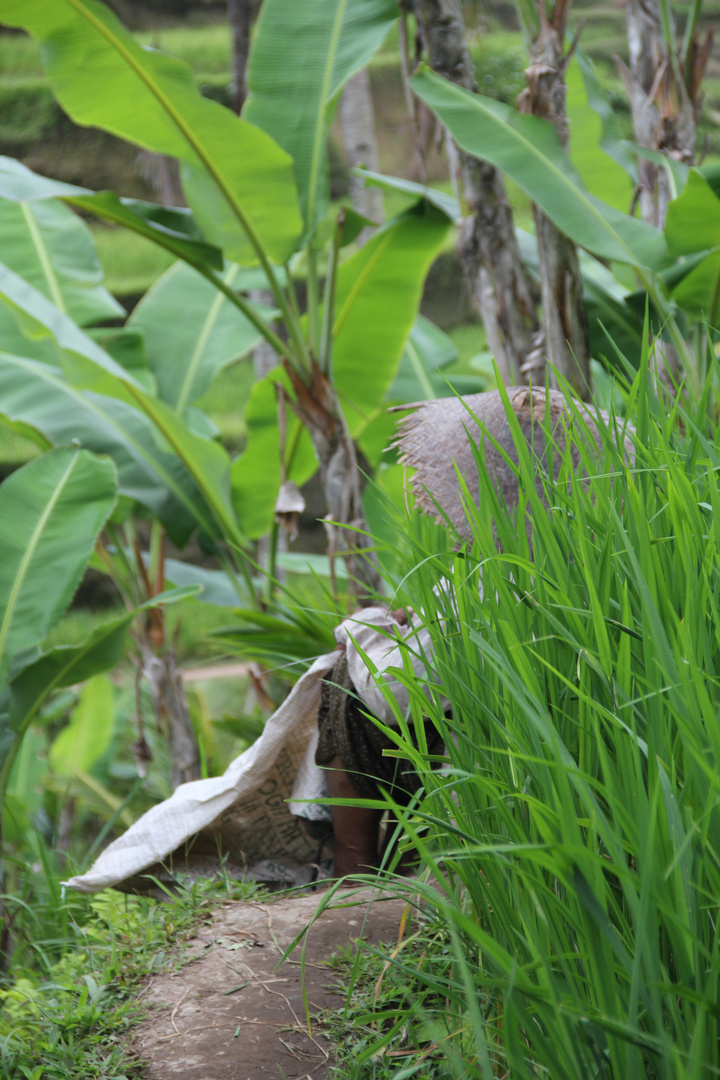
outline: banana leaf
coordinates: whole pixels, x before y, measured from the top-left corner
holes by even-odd
[[[293,251],[302,228],[291,159],[265,132],[200,94],[189,65],[140,45],[106,5],[90,0],[5,0],[2,7],[3,23],[23,28],[40,40],[45,71],[58,101],[76,123],[100,128],[154,152],[170,155],[183,161],[183,178],[186,196],[207,239],[223,248],[227,256],[243,264],[257,264],[261,248],[275,263],[282,264]]]
[[[111,459],[97,457],[86,450],[72,447],[51,450],[11,474],[0,487],[0,549],[4,553],[0,565],[0,691],[4,685],[13,657],[41,642],[63,614],[72,598],[91,555],[98,534],[114,506],[117,490],[117,473]]]
[[[223,261],[220,250],[204,241],[189,209],[165,207],[155,203],[119,197],[112,191],[94,191],[41,176],[14,159],[0,155],[0,197],[21,203],[57,199],[115,225],[120,225],[143,236],[194,266],[205,265],[212,269],[222,269]]]
[[[619,211],[588,192],[564,149],[552,124],[538,117],[522,114],[502,103],[466,91],[424,68],[410,80],[414,91],[441,119],[459,145],[469,153],[489,161],[514,181],[571,240],[597,256],[650,269],[661,269],[669,260],[665,239],[660,231]]]
[[[182,548],[196,524],[207,532],[213,532],[213,519],[197,486],[185,465],[167,446],[163,447],[152,424],[143,413],[126,401],[107,395],[80,390],[69,383],[59,369],[25,358],[0,353],[0,415],[14,422],[21,422],[41,433],[52,445],[63,445],[75,440],[86,449],[112,456],[117,468],[120,494],[143,504],[162,521],[174,543]]]
[[[61,311],[68,315],[81,327],[124,315],[124,310],[102,285],[102,270],[91,233],[82,220],[67,207],[55,201],[15,202],[0,198],[0,233],[3,237],[2,256],[6,265],[40,292]]]
[[[209,282],[187,265],[178,262],[159,278],[132,313],[127,326],[142,333],[148,362],[157,380],[160,396],[180,414],[203,394],[220,371],[234,361],[249,354],[261,340],[260,334],[237,308]],[[230,263],[224,274],[224,282],[233,289],[239,284],[240,267]],[[259,313],[266,317],[272,311],[255,305]],[[243,402],[238,402],[238,410],[242,412]]]
[[[311,3],[300,3],[295,0],[264,0],[254,35],[248,67],[248,96],[242,116],[269,133],[292,157],[302,213],[309,233],[326,212],[329,199],[326,140],[335,100],[346,81],[369,62],[398,16],[397,0],[363,0],[362,4],[347,0],[315,0]]]

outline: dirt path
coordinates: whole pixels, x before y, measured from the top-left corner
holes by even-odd
[[[217,678],[241,678],[247,676],[250,672],[253,665],[243,662],[228,662],[191,668],[184,668],[181,672],[181,676],[184,683],[192,683]]]
[[[192,960],[179,971],[155,977],[147,986],[141,999],[152,1006],[151,1014],[134,1035],[133,1050],[148,1065],[147,1080],[305,1080],[321,1080],[326,1076],[333,1048],[315,1025],[309,1034],[303,1004],[299,950],[275,972],[282,951],[313,916],[321,897],[313,895],[260,903],[242,902],[221,907],[211,925],[201,928],[191,946]],[[306,952],[306,986],[311,1012],[342,1005],[342,998],[330,989],[334,976],[323,963],[334,951],[361,937],[372,943],[396,941],[404,902],[380,898],[370,889],[358,894],[337,893],[333,903],[343,905],[326,911],[311,929]]]

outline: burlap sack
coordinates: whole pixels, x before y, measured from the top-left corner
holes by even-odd
[[[222,776],[180,785],[171,797],[150,810],[104,851],[86,874],[71,878],[64,884],[87,894],[121,883],[167,860],[187,871],[213,854],[225,856],[231,867],[241,868],[272,859],[289,859],[301,864],[310,862],[317,855],[317,841],[309,837],[298,817],[293,815],[287,800],[293,798],[296,811],[302,807],[300,800],[321,796],[324,774],[312,764],[317,734],[317,721],[322,677],[330,670],[338,656],[335,652],[319,657],[297,683],[286,700],[268,721],[261,736],[250,748],[234,760]],[[183,848],[192,840],[192,849],[189,856]]]

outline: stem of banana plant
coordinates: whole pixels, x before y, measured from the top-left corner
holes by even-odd
[[[235,305],[279,355],[285,356],[294,367],[298,368],[298,358],[288,343],[283,341],[266,320],[262,318],[248,302],[231,288],[211,269],[205,264],[194,264],[194,268],[224,294],[228,300]]]
[[[311,242],[306,247],[307,271],[307,281],[308,341],[310,353],[314,357],[318,356],[319,334],[318,320],[319,296],[317,260],[317,253]]]
[[[334,314],[338,264],[346,215],[342,208],[339,212],[331,246],[324,294],[323,317],[319,356],[320,368],[329,379],[331,371],[333,340]]]
[[[162,526],[158,520],[154,519],[151,526],[151,530],[149,550],[149,556],[148,575],[151,582],[155,582],[158,575],[158,569],[162,544]]]
[[[262,265],[265,272],[279,308],[290,339],[294,346],[296,355],[300,365],[309,368],[309,356],[299,317],[296,316],[270,265],[266,260],[262,260]]]
[[[297,296],[289,265],[286,263],[284,267],[287,283],[287,291],[290,303],[293,313],[299,324],[301,317]]]
[[[118,568],[119,559],[115,560],[101,540],[96,545],[96,550],[98,557],[105,567],[108,574],[111,578],[125,605],[129,608],[135,604],[136,600],[131,594],[135,584]]]
[[[277,583],[277,561],[279,533],[279,525],[274,520],[271,528],[268,558],[266,593],[266,603],[269,608],[273,607],[275,590]],[[297,423],[294,430],[290,447],[285,457],[284,468],[282,474],[286,477],[292,466],[303,428],[301,424]]]
[[[682,78],[678,61],[677,52],[677,47],[675,37],[672,12],[670,7],[669,0],[659,0],[658,4],[664,41],[666,45],[672,70],[676,80],[679,84]]]
[[[241,605],[244,606],[249,601],[254,608],[258,607],[256,594],[251,574],[248,567],[247,562],[242,552],[238,552],[238,556],[241,575],[245,583],[246,593],[243,593],[241,586],[231,560],[221,551],[219,557],[237,595]],[[236,566],[238,561],[236,558]]]
[[[276,581],[279,533],[280,525],[274,520],[270,530],[267,573],[266,596],[267,607],[271,608],[273,604]]]
[[[125,587],[129,595],[126,601],[129,607],[140,602],[142,599],[137,588],[136,574],[126,553],[126,546],[122,542],[113,523],[107,523],[105,529],[115,548],[115,558],[121,567],[125,578]],[[113,572],[119,577],[117,569]]]
[[[686,68],[690,52],[690,47],[692,42],[693,36],[701,11],[703,0],[694,0],[692,7],[686,22],[683,41],[680,58],[683,68]]]
[[[309,371],[311,366],[310,361],[310,353],[307,342],[302,330],[302,318],[297,298],[297,294],[288,264],[284,264],[284,268],[287,282],[287,294],[291,310],[295,321],[295,325],[298,329],[296,345],[300,350],[305,369]]]

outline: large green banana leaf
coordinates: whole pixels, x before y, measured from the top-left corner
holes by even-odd
[[[223,538],[236,547],[244,546],[245,538],[239,528],[231,505],[230,466],[228,454],[220,444],[193,433],[166,403],[129,386],[129,391],[139,406],[152,422],[157,432],[183,463],[195,482]]]
[[[447,215],[423,200],[412,210],[388,223],[338,269],[332,365],[333,380],[352,435],[357,436],[377,415],[396,374],[405,343],[416,318],[426,274],[441,247],[450,223]],[[238,519],[248,536],[261,536],[269,527],[280,482],[280,437],[277,421],[277,404],[272,382],[284,381],[274,373],[254,386],[246,412],[249,445],[232,467],[232,499]],[[292,455],[287,476],[301,484],[313,474],[317,466],[307,433],[298,431],[296,419],[289,412],[286,446]]]
[[[91,555],[97,536],[114,506],[117,490],[117,477],[114,464],[107,458],[99,458],[85,450],[73,447],[51,450],[14,472],[0,487],[0,690],[4,684],[14,656],[42,641],[64,612],[72,598]]]
[[[337,281],[333,351],[333,379],[352,434],[359,433],[382,404],[393,381],[406,340],[415,321],[427,272],[441,249],[450,224],[445,214],[423,200],[415,207],[378,230],[362,248],[339,268]]]
[[[665,239],[659,230],[612,207],[587,191],[551,123],[540,118],[522,114],[502,103],[465,91],[424,68],[410,80],[415,92],[441,119],[459,145],[467,152],[490,162],[517,183],[562,232],[581,247],[601,257],[650,269],[661,269],[669,260]]]
[[[83,326],[124,315],[124,310],[102,285],[102,270],[90,230],[68,207],[54,201],[14,202],[0,198],[0,234],[3,238],[2,255],[5,264],[44,295],[60,310]]]
[[[453,393],[438,372],[458,358],[458,350],[451,338],[423,316],[419,315],[415,321],[406,342],[398,369],[388,393],[388,400],[399,402],[422,401]]]
[[[89,328],[87,332],[100,346],[103,350],[113,357],[135,380],[146,392],[155,393],[157,389],[156,381],[148,366],[143,335],[138,331],[124,327],[114,327]]]
[[[109,750],[114,733],[115,719],[113,685],[106,674],[96,674],[87,680],[82,688],[78,702],[71,714],[68,722],[55,737],[49,748],[48,761],[54,772],[66,775],[71,774],[75,769],[90,772],[99,759]]]
[[[672,255],[684,257],[677,274],[670,283],[673,300],[694,318],[705,319],[715,328],[720,314],[720,198],[708,181],[697,169],[691,169],[681,195],[669,204],[664,232]],[[701,252],[708,252],[704,257],[699,257]],[[697,259],[687,258],[694,255]]]
[[[201,396],[221,369],[251,351],[260,341],[259,333],[237,308],[225,296],[190,267],[178,262],[159,278],[132,313],[127,326],[143,333],[148,364],[156,377],[160,396],[180,414]],[[224,275],[225,283],[232,288],[237,287],[240,268],[235,264],[229,264]],[[242,410],[243,403],[238,401],[238,410]],[[260,314],[266,315],[268,311],[258,310]]]
[[[143,504],[162,521],[174,543],[183,547],[196,524],[209,533],[213,531],[213,518],[190,473],[178,456],[162,445],[152,424],[144,414],[127,402],[111,396],[80,390],[70,384],[59,369],[30,359],[0,353],[0,415],[12,421],[21,421],[40,432],[52,445],[63,445],[75,440],[89,450],[110,455],[117,465],[120,493]],[[228,463],[224,457],[220,463],[227,473]]]
[[[365,66],[380,46],[399,13],[396,0],[312,0],[311,4],[291,0],[264,0],[253,39],[248,69],[249,94],[242,116],[270,134],[293,158],[302,212],[309,232],[324,214],[328,203],[328,187],[326,141],[329,122],[337,94],[350,76]]]
[[[605,146],[611,138],[610,145],[616,153],[621,144],[620,127],[596,77],[593,84],[593,72],[589,61],[585,60],[585,69],[581,67],[580,59],[575,57],[566,71],[567,109],[570,128],[570,157],[589,193],[602,199],[616,209],[628,212],[632,203],[634,184],[628,172],[606,151]],[[606,110],[604,116],[600,116],[599,109]],[[628,154],[629,163],[632,167],[632,156]],[[591,97],[591,86],[595,93]]]
[[[41,41],[43,62],[54,93],[69,116],[79,124],[98,127],[154,151],[177,157],[184,163],[184,182],[188,200],[206,237],[223,248],[227,256],[243,264],[255,264],[261,247],[271,260],[281,265],[293,250],[302,228],[291,159],[265,132],[200,94],[189,66],[154,50],[142,48],[106,5],[90,0],[4,0],[0,14],[4,23],[23,28]]]
[[[3,815],[3,842],[8,848],[19,847],[27,843],[28,836],[42,812],[44,800],[44,783],[47,777],[47,733],[43,731],[31,731],[27,735],[15,760],[12,774],[8,779],[7,790],[2,801]],[[0,729],[2,726],[2,716],[0,712]],[[4,758],[0,748],[0,761]]]
[[[414,199],[424,199],[441,211],[453,222],[460,218],[462,211],[459,200],[454,196],[435,188],[402,178],[384,175],[362,168],[353,169],[354,174],[365,180],[366,186],[375,187],[385,190],[398,191]]]
[[[195,590],[200,601],[222,607],[251,606],[254,598],[248,595],[244,583],[238,582],[233,583],[225,571],[203,568],[189,562],[166,558],[164,562],[165,578],[166,583],[170,583],[187,592]],[[258,579],[258,587],[262,579]]]
[[[280,438],[276,384],[281,384],[290,392],[290,383],[284,370],[279,367],[253,385],[245,412],[245,419],[248,431],[248,443],[245,451],[233,464],[231,473],[232,499],[236,515],[242,529],[250,538],[259,538],[267,531],[272,521],[275,503],[281,480],[280,453]],[[287,478],[302,486],[317,470],[317,461],[308,432],[289,408],[286,417],[286,452]]]
[[[599,145],[606,154],[610,156],[631,179],[633,183],[637,183],[638,173],[636,156],[632,145],[624,140],[622,126],[618,117],[615,113],[610,98],[592,61],[581,48],[577,48],[575,56],[585,87],[585,99],[600,120],[601,126]],[[574,136],[572,112],[570,112],[571,140]],[[590,192],[598,194],[588,182]],[[587,184],[587,177],[583,173],[583,178]]]
[[[189,431],[163,402],[145,393],[132,375],[35,290],[6,268],[0,265],[0,298],[10,305],[27,334],[53,338],[58,348],[58,356],[68,383],[76,389],[86,389],[138,408],[151,420],[158,446],[174,451],[195,483],[209,514],[195,510],[196,519],[206,528],[213,519],[226,538],[237,545],[244,543],[230,506],[229,458],[222,447]]]
[[[111,191],[94,192],[88,189],[54,180],[38,175],[14,159],[0,156],[0,197],[17,202],[26,202],[60,199],[109,223],[123,226],[145,237],[193,265],[206,265],[213,269],[222,269],[223,263],[221,250],[204,242],[190,211],[184,208],[167,208],[155,203],[129,199],[121,199]]]
[[[10,309],[22,334],[23,353],[36,355],[35,345],[40,345],[39,358],[62,366],[67,376],[77,385],[91,387],[107,374],[134,384],[133,377],[94,341],[78,327],[70,317],[47,300],[44,295],[7,267],[0,263],[0,301]],[[3,348],[8,348],[9,344],[6,337],[2,342]],[[11,344],[16,347],[18,342],[13,340]]]
[[[708,182],[697,169],[691,169],[683,193],[669,204],[666,217],[665,234],[669,250],[673,256],[683,256],[720,246],[720,199]]]
[[[694,319],[706,320],[712,328],[717,329],[720,315],[720,247],[714,249],[705,256],[700,263],[689,272],[672,291],[672,296],[676,303]]]
[[[41,653],[11,679],[9,686],[9,721],[11,729],[20,734],[36,717],[49,697],[55,690],[80,683],[115,666],[121,656],[128,630],[133,619],[147,609],[182,601],[198,594],[199,585],[168,590],[141,605],[99,625],[79,644],[70,646],[57,646]]]

